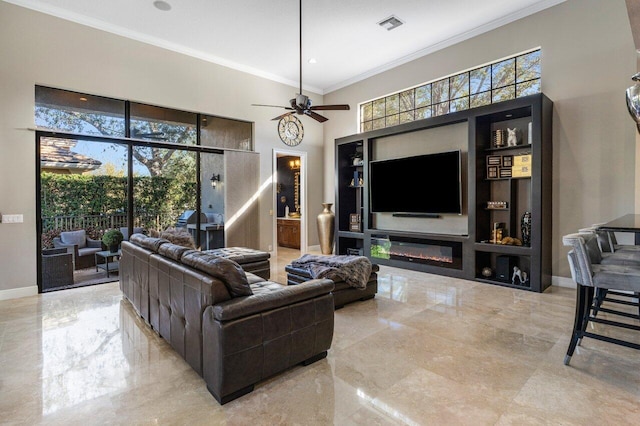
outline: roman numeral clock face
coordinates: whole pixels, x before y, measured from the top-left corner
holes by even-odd
[[[292,114],[288,115],[279,120],[278,127],[278,131],[280,139],[287,145],[291,146],[295,146],[300,144],[303,138],[304,132],[303,126],[300,120]]]

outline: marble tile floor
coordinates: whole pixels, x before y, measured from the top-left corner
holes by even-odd
[[[575,352],[570,368],[562,364],[572,326],[575,290],[555,287],[540,294],[382,266],[379,279],[379,292],[374,300],[350,304],[336,312],[334,342],[327,358],[307,367],[296,367],[257,385],[254,392],[221,407],[206,390],[203,380],[160,338],[141,321],[113,283],[0,302],[0,425],[132,425],[136,424],[199,425],[223,424],[230,425],[410,425],[637,424],[640,420],[640,352],[588,339]],[[274,263],[274,280],[283,282],[283,266],[300,253],[281,250]]]

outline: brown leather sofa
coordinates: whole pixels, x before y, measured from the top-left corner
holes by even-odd
[[[120,288],[142,318],[173,347],[205,381],[210,392],[220,404],[224,404],[253,390],[255,383],[300,363],[307,365],[325,357],[332,341],[334,320],[332,290],[335,284],[330,280],[311,280],[296,286],[287,286],[265,280],[251,273],[245,273],[237,263],[205,253],[178,246],[161,239],[141,235],[132,235],[129,242],[123,242],[120,264]]]

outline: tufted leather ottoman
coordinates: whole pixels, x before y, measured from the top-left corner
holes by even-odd
[[[205,251],[205,253],[209,253],[214,255],[232,260],[239,264],[245,272],[250,272],[267,280],[270,278],[270,253],[249,248],[241,247],[226,247]]]
[[[353,302],[358,300],[362,301],[374,298],[377,291],[377,273],[380,267],[376,264],[372,264],[372,270],[366,289],[357,289],[342,281],[335,282],[335,286],[333,292],[335,309],[342,308],[345,304]],[[308,281],[312,279],[311,275],[308,269],[304,268],[298,268],[288,264],[285,268],[287,275],[287,285],[296,285]]]

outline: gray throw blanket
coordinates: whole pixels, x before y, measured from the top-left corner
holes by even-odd
[[[341,255],[323,256],[306,254],[290,263],[295,267],[308,269],[312,278],[327,278],[336,281],[344,281],[352,287],[359,289],[365,289],[371,273],[372,265],[368,258],[361,256],[345,256]]]

